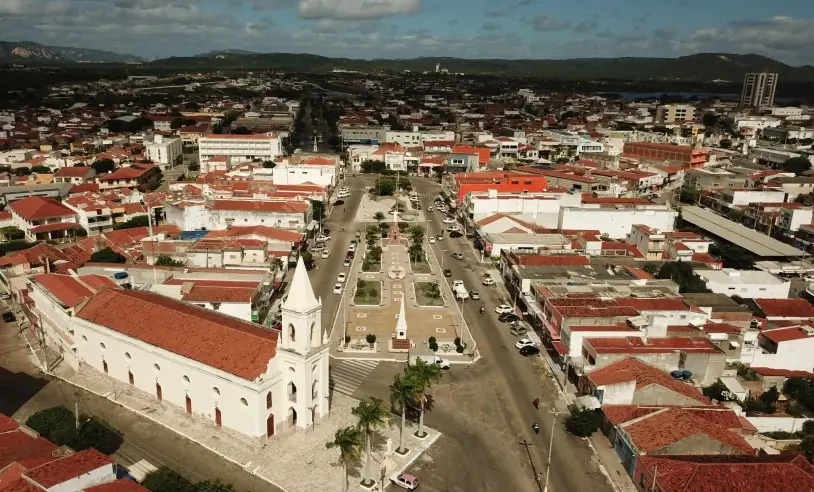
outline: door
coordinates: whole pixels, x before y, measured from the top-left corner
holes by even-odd
[[[106,375],[108,372],[108,366],[107,362],[103,360],[103,370]]]
[[[270,415],[267,420],[267,437],[272,437],[274,434],[275,429],[274,422],[274,416]]]
[[[128,375],[129,383],[132,385],[134,385],[134,376],[132,372],[128,371]]]
[[[220,409],[216,407],[215,410],[215,423],[218,428],[222,427],[222,424],[221,413]]]
[[[162,389],[159,383],[156,383],[156,396],[158,401],[162,401],[163,399],[162,393]]]
[[[192,413],[192,403],[191,399],[188,395],[185,397],[185,401],[186,413],[191,415]]]

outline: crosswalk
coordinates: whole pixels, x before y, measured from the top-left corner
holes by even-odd
[[[351,396],[367,377],[378,365],[378,361],[360,360],[344,360],[330,369],[330,389],[346,395]]]
[[[369,187],[348,187],[349,191],[354,192],[366,192],[371,188]],[[420,197],[433,198],[438,196],[438,193],[434,193],[430,192],[431,193],[418,193],[419,198]]]

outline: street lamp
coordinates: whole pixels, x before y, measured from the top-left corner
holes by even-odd
[[[442,271],[444,268],[444,262],[446,254],[449,251],[445,249],[443,250],[442,251],[441,261],[441,265]]]
[[[549,446],[547,458],[547,462],[544,485],[543,492],[548,492],[549,477],[551,466],[551,456],[553,449],[553,442],[554,432],[557,414],[558,415],[562,413],[555,410],[550,412],[552,415],[552,422],[551,429]]]

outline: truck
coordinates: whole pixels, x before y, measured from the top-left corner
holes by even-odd
[[[457,299],[462,301],[469,298],[469,294],[464,285],[462,280],[455,280],[453,283],[453,290]]]
[[[429,349],[411,349],[409,352],[409,356],[408,361],[409,365],[414,365],[419,358],[428,364],[437,364],[442,369],[449,369],[451,365],[449,360],[442,358]]]

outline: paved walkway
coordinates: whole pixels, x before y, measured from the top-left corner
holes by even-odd
[[[337,463],[337,452],[326,448],[325,443],[331,441],[337,429],[356,424],[350,410],[359,402],[338,392],[333,393],[330,417],[311,430],[282,434],[269,439],[248,437],[225,429],[217,429],[212,422],[187,415],[182,408],[159,402],[149,395],[112,379],[92,369],[84,368],[76,373],[62,363],[57,369],[54,376],[118,403],[129,410],[146,417],[190,439],[263,479],[288,492],[342,491],[342,472]],[[428,435],[423,441],[414,437],[415,428],[410,422],[404,433],[404,442],[409,451],[404,457],[392,452],[398,445],[400,417],[392,416],[390,423],[375,441],[371,470],[377,480],[381,466],[386,466],[388,475],[405,469],[441,436],[436,430],[427,428]],[[352,473],[350,490],[364,490],[358,483],[362,479],[357,469]]]

